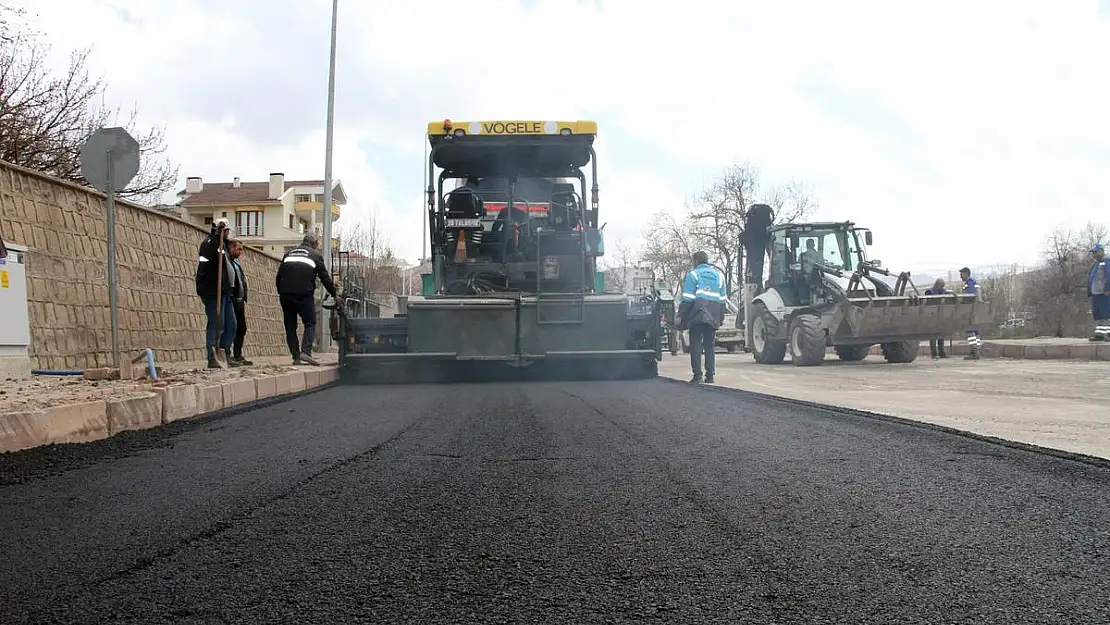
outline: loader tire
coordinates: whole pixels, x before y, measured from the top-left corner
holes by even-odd
[[[791,321],[789,327],[789,345],[793,364],[797,366],[814,366],[822,363],[826,354],[826,339],[819,316],[810,314],[804,314],[794,317]]]
[[[763,303],[754,303],[753,308],[753,339],[751,349],[755,361],[760,364],[768,364],[773,365],[780,364],[784,361],[787,349],[787,341],[780,339],[763,339],[764,336],[778,337],[780,323]]]
[[[904,341],[900,342],[891,342],[881,344],[881,348],[884,358],[890,363],[910,363],[916,360],[919,351],[920,341]]]
[[[833,348],[840,360],[850,362],[863,361],[870,353],[871,345],[838,345]]]

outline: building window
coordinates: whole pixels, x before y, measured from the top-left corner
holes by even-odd
[[[212,225],[213,223],[213,217],[211,216],[206,216],[208,217],[204,217],[203,221],[204,225]]]
[[[288,217],[288,229],[296,231],[296,217],[291,214]]]
[[[296,194],[295,198],[296,202],[310,202],[314,200],[312,194]]]
[[[242,236],[258,237],[263,236],[263,211],[242,211],[236,213],[236,223],[235,227],[237,235]]]

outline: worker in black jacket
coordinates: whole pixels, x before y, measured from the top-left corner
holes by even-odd
[[[320,241],[315,234],[309,233],[304,238],[301,244],[287,251],[283,257],[276,276],[276,284],[283,313],[287,342],[294,364],[306,364],[318,366],[319,362],[312,357],[316,321],[315,308],[315,291],[317,278],[332,297],[336,299],[338,306],[341,302],[322,255],[317,250]],[[303,339],[298,343],[296,332],[298,316],[304,325]]]
[[[222,368],[217,356],[218,350],[222,348],[225,361],[231,365],[235,365],[231,350],[236,335],[237,323],[232,294],[236,291],[236,273],[231,264],[227,251],[230,230],[226,219],[219,219],[212,226],[210,233],[201,243],[198,250],[198,262],[195,277],[196,291],[204,304],[207,320],[205,345],[208,368]],[[217,321],[217,299],[220,300],[220,317]],[[224,263],[221,277],[218,271],[220,262]],[[223,245],[221,250],[221,238]]]

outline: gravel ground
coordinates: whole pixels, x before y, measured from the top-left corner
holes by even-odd
[[[0,623],[856,623],[1110,623],[1110,470],[918,428],[654,381],[618,383],[339,388],[156,436],[91,443],[71,468],[57,454],[44,464],[37,450],[0,456]]]

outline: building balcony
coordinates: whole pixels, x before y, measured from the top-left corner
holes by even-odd
[[[322,212],[323,208],[323,202],[309,201],[297,201],[295,204],[295,210],[297,214],[303,214],[308,215],[315,211],[319,216]],[[334,219],[338,219],[341,214],[341,206],[333,199],[331,213]]]

